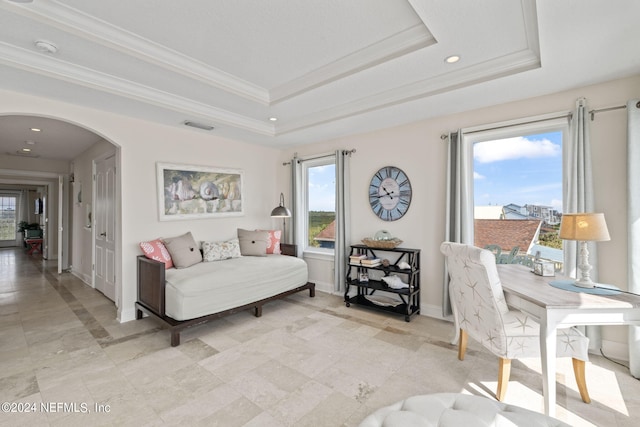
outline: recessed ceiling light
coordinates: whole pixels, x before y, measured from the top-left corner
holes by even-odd
[[[276,117],[270,117],[269,120],[273,122],[277,121],[279,119]]]
[[[25,143],[28,145],[34,145],[36,144],[35,141],[30,140],[26,140]]]
[[[30,130],[35,132],[39,132],[42,130],[38,128],[30,128]]]
[[[22,148],[22,151],[27,153],[33,151],[29,148]]]
[[[52,54],[57,53],[58,49],[58,47],[54,44],[50,42],[42,40],[38,40],[34,42],[35,47],[40,51],[44,53]]]
[[[456,55],[452,55],[445,58],[445,62],[448,63],[455,63],[459,61],[461,59],[460,56]]]

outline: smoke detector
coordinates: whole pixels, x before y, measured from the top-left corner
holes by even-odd
[[[50,42],[42,40],[38,40],[34,42],[35,47],[41,52],[49,54],[53,54],[57,53],[58,49],[58,47],[54,44]]]

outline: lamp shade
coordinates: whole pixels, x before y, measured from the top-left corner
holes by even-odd
[[[270,216],[273,217],[283,217],[281,218],[291,217],[291,211],[287,208],[284,205],[284,196],[282,192],[280,195],[280,205],[273,209]]]
[[[291,213],[289,209],[283,206],[279,206],[275,208],[274,208],[271,213],[271,217],[291,217]]]
[[[559,233],[559,237],[566,240],[589,241],[609,241],[610,237],[603,213],[572,213],[570,214],[563,214]]]

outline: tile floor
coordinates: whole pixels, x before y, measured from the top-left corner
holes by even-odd
[[[319,292],[314,299],[303,293],[265,306],[262,318],[254,318],[250,312],[239,313],[184,333],[182,346],[171,348],[168,333],[160,323],[150,318],[121,324],[117,323],[114,304],[67,272],[57,276],[54,263],[26,254],[21,248],[0,250],[0,402],[9,402],[8,408],[22,413],[0,412],[0,426],[172,425],[241,426],[356,426],[371,411],[413,395],[440,392],[459,392],[494,398],[498,360],[471,342],[464,362],[458,361],[455,347],[450,344],[452,324],[418,315],[408,324],[400,317],[392,317],[360,308],[346,308],[340,297]],[[559,360],[557,417],[573,425],[636,426],[640,423],[640,383],[629,375],[627,369],[594,354],[587,366],[587,381],[593,402],[587,406],[579,398],[569,360]],[[542,412],[540,367],[538,360],[514,361],[506,402]]]

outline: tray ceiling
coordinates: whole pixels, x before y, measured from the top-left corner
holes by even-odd
[[[624,0],[614,3],[596,0],[562,2],[525,0],[448,1],[428,0],[371,1],[367,0],[242,0],[192,0],[184,3],[171,0],[117,0],[107,1],[64,0],[1,1],[0,6],[0,87],[54,98],[178,127],[188,120],[214,126],[212,133],[260,144],[283,147],[318,141],[581,86],[640,72],[640,63],[633,40],[640,38],[640,31],[632,18],[640,15],[640,2]],[[41,52],[34,43],[40,39],[58,47],[55,53]],[[452,65],[444,61],[451,54],[462,58]]]

